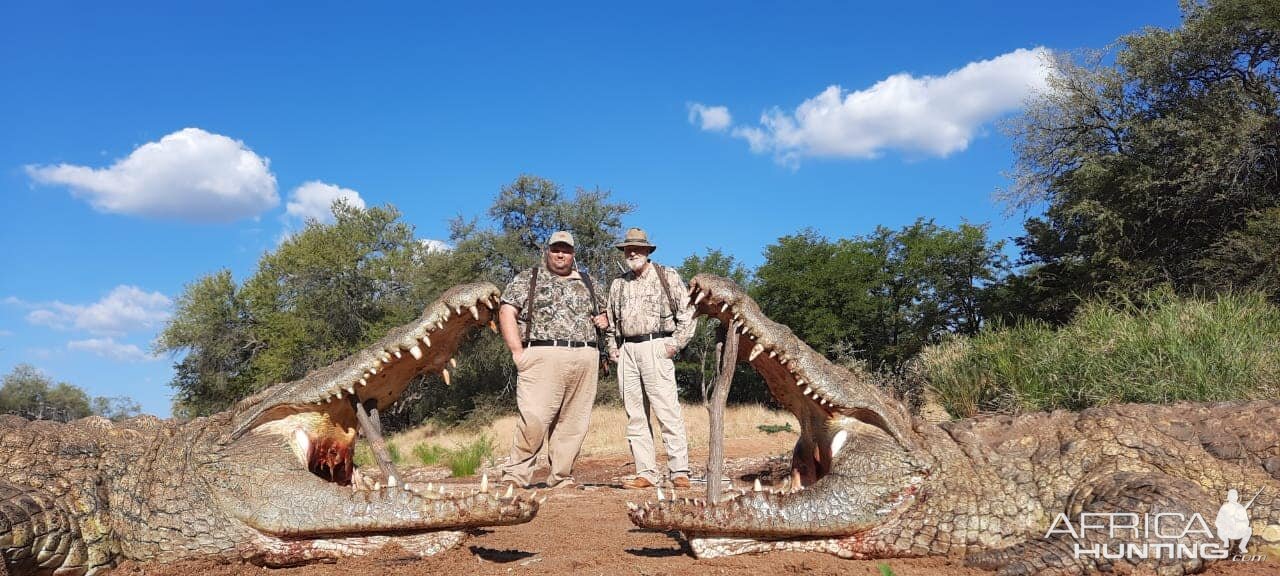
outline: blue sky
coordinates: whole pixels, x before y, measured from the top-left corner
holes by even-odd
[[[225,267],[243,281],[262,254],[334,196],[347,195],[367,205],[394,203],[423,239],[445,239],[450,217],[482,215],[502,185],[527,172],[553,179],[568,189],[601,187],[638,207],[625,225],[646,227],[659,246],[656,259],[672,263],[709,248],[721,248],[754,268],[775,239],[809,226],[834,239],[930,217],[945,225],[988,223],[996,239],[1019,234],[1021,214],[1008,218],[993,198],[1014,158],[996,122],[1015,113],[1029,89],[1044,82],[1040,51],[1099,48],[1143,26],[1176,27],[1177,2],[1088,2],[701,3],[459,3],[453,6],[286,2],[148,3],[9,2],[0,7],[0,192],[3,205],[0,243],[0,372],[24,362],[98,396],[132,395],[150,413],[168,416],[173,357],[152,357],[149,347],[186,283]]]

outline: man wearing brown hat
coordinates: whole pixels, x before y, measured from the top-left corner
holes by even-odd
[[[667,470],[674,486],[680,488],[690,487],[686,433],[676,387],[673,356],[692,339],[695,328],[693,320],[694,310],[685,297],[686,289],[676,270],[650,262],[649,255],[656,249],[642,229],[632,227],[615,247],[623,252],[629,271],[612,283],[609,293],[609,319],[614,337],[608,341],[610,358],[619,364],[618,381],[628,419],[626,436],[636,465],[636,476],[623,485],[628,488],[647,488],[659,483],[649,410],[657,415],[667,452]]]
[[[594,281],[587,273],[578,271],[574,261],[574,239],[568,231],[558,231],[551,235],[542,261],[514,277],[503,292],[499,316],[502,336],[511,352],[518,374],[516,397],[520,416],[514,435],[509,463],[503,469],[503,480],[527,487],[531,484],[536,457],[545,442],[550,463],[547,485],[554,488],[573,486],[572,469],[586,434],[597,385],[599,365],[597,330],[608,327],[603,300],[595,295]]]

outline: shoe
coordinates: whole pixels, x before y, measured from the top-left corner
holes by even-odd
[[[570,490],[575,488],[579,485],[571,478],[566,478],[553,485],[548,486],[548,490]]]
[[[628,489],[641,489],[650,488],[654,486],[652,482],[646,478],[637,476],[637,477],[623,483],[623,488]]]
[[[691,483],[690,479],[686,476],[679,476],[672,479],[672,484],[675,488],[686,489],[691,487]]]

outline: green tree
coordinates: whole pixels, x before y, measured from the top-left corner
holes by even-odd
[[[430,281],[433,274],[449,269],[436,261],[449,258],[448,253],[432,252],[414,237],[412,227],[400,221],[400,213],[391,207],[355,208],[340,201],[333,205],[334,223],[308,222],[305,229],[285,240],[275,251],[264,254],[254,275],[238,288],[228,271],[220,271],[189,284],[178,299],[175,313],[156,341],[157,352],[183,353],[171,385],[176,391],[175,412],[189,417],[223,410],[240,399],[274,383],[298,379],[308,371],[329,364],[378,339],[388,328],[405,322],[420,313],[424,305],[449,286]]]
[[[1112,65],[1099,54],[1057,57],[1048,88],[1009,126],[1018,157],[1013,182],[1005,197],[1014,208],[1047,205],[1044,215],[1027,220],[1025,235],[1016,240],[1023,250],[1024,277],[1008,285],[1015,301],[1023,301],[1019,314],[1063,322],[1081,299],[1095,294],[1138,295],[1153,285],[1167,283],[1183,293],[1221,286],[1218,264],[1235,261],[1223,240],[1248,228],[1250,217],[1280,205],[1280,1],[1215,0],[1207,2],[1183,2],[1183,24],[1175,30],[1150,29],[1120,38]]]
[[[1002,242],[988,242],[985,227],[962,224],[953,231],[922,219],[897,231],[881,227],[866,236],[830,241],[811,231],[783,238],[766,249],[766,260],[756,273],[755,295],[763,310],[775,320],[791,327],[802,339],[832,358],[847,362],[861,359],[872,366],[897,371],[924,346],[949,333],[973,334],[980,328],[987,314],[989,289],[1007,272],[1008,264],[1002,253]]]
[[[90,399],[83,389],[65,382],[55,383],[49,377],[29,364],[19,364],[3,378],[3,383],[0,387],[0,413],[10,413],[32,420],[50,420],[67,421],[91,415]]]

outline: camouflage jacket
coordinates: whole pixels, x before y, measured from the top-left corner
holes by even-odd
[[[673,317],[671,306],[657,275],[657,267],[652,262],[638,278],[630,271],[612,281],[609,292],[608,309],[611,333],[615,335],[634,336],[658,332],[673,332],[671,344],[681,350],[693,336],[696,325],[693,320],[694,310],[687,297],[687,290],[678,273],[670,267],[662,267],[672,296],[676,302],[676,313]],[[609,338],[608,351],[616,351],[617,339]]]
[[[597,302],[596,306],[591,305],[587,289],[578,272],[574,271],[569,277],[560,277],[549,270],[543,261],[536,266],[539,270],[535,289],[536,293],[530,304],[529,291],[530,278],[533,268],[522,271],[513,278],[503,291],[502,302],[518,308],[517,316],[520,338],[526,341],[526,306],[532,306],[533,327],[528,340],[565,339],[579,341],[595,342],[597,338],[596,328],[591,321],[592,314],[603,309],[604,304],[599,285],[595,283]]]

